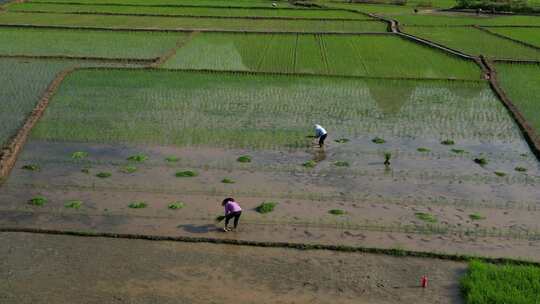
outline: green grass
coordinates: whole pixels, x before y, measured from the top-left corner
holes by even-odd
[[[232,8],[223,9],[210,7],[187,7],[141,6],[124,6],[102,5],[75,5],[57,4],[35,3],[31,3],[19,3],[10,5],[8,11],[16,12],[14,11],[35,12],[33,11],[56,13],[96,13],[119,14],[137,14],[156,15],[179,16],[201,16],[210,17],[214,16],[235,17],[248,17],[271,18],[275,17],[286,18],[299,18],[354,19],[369,20],[370,18],[364,15],[346,11],[314,9],[276,9],[270,8],[266,9]]]
[[[480,220],[484,220],[486,217],[478,213],[473,213],[468,215],[470,219],[475,221]]]
[[[27,117],[31,112],[48,86],[59,72],[68,68],[78,66],[97,66],[102,64],[90,61],[85,62],[72,60],[47,60],[49,61],[26,59],[22,60],[16,59],[0,58],[0,82],[2,86],[0,92],[0,146],[3,146],[11,136],[13,136],[22,125]],[[2,43],[1,48],[6,44],[10,44],[11,42]]]
[[[488,28],[489,31],[496,33],[521,41],[528,43],[535,46],[540,47],[540,28],[520,28],[510,27],[508,28]]]
[[[100,172],[96,174],[96,177],[101,178],[108,178],[112,176],[112,174],[108,172]]]
[[[496,303],[519,304],[529,304],[537,303],[540,299],[540,268],[536,266],[506,265],[498,265],[490,264],[478,261],[473,261],[469,263],[469,268],[467,273],[461,280],[461,287],[465,296],[467,304],[491,304]]]
[[[185,207],[185,203],[178,201],[176,202],[172,202],[169,204],[168,205],[168,209],[174,210],[181,209]]]
[[[73,200],[66,202],[64,206],[66,207],[64,208],[75,209],[80,209],[80,208],[83,204],[83,202],[79,200]]]
[[[327,212],[333,215],[345,215],[346,213],[346,211],[339,209],[332,209]]]
[[[110,143],[154,144],[182,146],[261,149],[304,148],[311,145],[311,139],[305,137],[312,129],[314,120],[335,131],[336,138],[355,138],[368,134],[375,134],[380,137],[409,136],[434,140],[450,137],[460,142],[483,143],[497,141],[520,144],[524,142],[517,127],[504,107],[485,83],[469,82],[384,80],[256,75],[148,70],[121,71],[117,70],[99,71],[77,71],[67,78],[51,101],[44,115],[33,130],[32,138],[41,140]],[[133,117],[145,117],[134,124]]]
[[[264,202],[255,208],[258,213],[264,214],[272,212],[278,204],[275,202]]]
[[[429,48],[423,47],[404,39],[394,36],[328,35],[271,34],[237,33],[233,34],[213,33],[201,33],[194,38],[163,65],[164,68],[234,70],[291,73],[307,73],[357,76],[406,77],[480,79],[480,69],[472,62],[459,59]],[[401,52],[394,52],[397,48]]]
[[[221,180],[222,183],[227,184],[233,184],[236,182],[232,179],[228,178],[225,178]]]
[[[498,37],[474,28],[452,27],[410,27],[405,27],[405,32],[419,37],[428,39],[440,44],[453,48],[473,56],[483,55],[490,58],[505,59],[521,59],[540,60],[540,50],[534,49],[506,39]]]
[[[178,177],[195,177],[199,174],[197,172],[188,170],[189,171],[180,171],[175,173],[175,176]]]
[[[41,206],[45,205],[48,201],[48,199],[43,196],[36,196],[32,198],[27,202],[31,205],[37,206]]]
[[[538,96],[540,96],[540,65],[501,64],[498,63],[495,67],[498,73],[499,82],[502,87],[514,104],[536,131],[540,135],[540,102],[538,102]]]
[[[35,164],[25,164],[27,165],[23,165],[21,168],[25,170],[38,172],[41,171],[41,167],[39,165]]]
[[[425,222],[431,223],[435,223],[438,221],[437,217],[431,214],[422,212],[418,212],[414,215],[419,219]]]
[[[72,56],[81,57],[150,59],[158,57],[175,47],[178,40],[187,38],[187,33],[157,33],[135,32],[89,31],[42,29],[0,28],[0,54],[6,55],[53,56]]]
[[[131,28],[173,30],[177,29],[192,30],[206,29],[211,30],[262,31],[311,32],[350,32],[354,33],[371,32],[386,32],[387,25],[383,22],[358,20],[347,21],[339,20],[291,20],[267,19],[222,19],[199,17],[178,17],[172,18],[166,17],[144,16],[98,15],[64,14],[47,13],[35,14],[12,12],[0,13],[0,24],[20,25],[25,24],[45,26],[46,25],[97,28],[114,28],[127,29]]]
[[[138,202],[132,202],[129,204],[128,205],[129,208],[134,209],[140,209],[145,208],[149,205],[146,202],[142,201]]]

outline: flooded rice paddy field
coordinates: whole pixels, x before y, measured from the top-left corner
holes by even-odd
[[[227,196],[234,196],[246,210],[242,222],[250,224],[302,225],[324,229],[346,228],[352,230],[402,232],[441,235],[452,233],[480,233],[485,236],[502,236],[508,239],[534,240],[538,238],[538,219],[540,202],[540,167],[510,116],[483,82],[438,82],[363,80],[341,79],[338,84],[343,90],[328,91],[319,86],[316,78],[306,80],[273,76],[260,89],[269,91],[254,102],[249,91],[250,81],[261,81],[254,76],[222,75],[218,83],[206,83],[204,96],[196,94],[203,88],[184,79],[191,76],[180,73],[180,82],[162,80],[156,90],[153,78],[146,78],[134,93],[127,84],[117,90],[115,84],[104,85],[98,80],[80,85],[75,78],[66,82],[55,97],[20,157],[10,177],[0,189],[1,212],[36,212],[59,216],[78,214],[102,216],[144,217],[157,222],[175,220],[178,226],[204,222],[212,226],[214,217],[222,212],[220,201]],[[313,146],[308,137],[315,122],[321,122],[330,132],[325,150]],[[253,210],[264,201],[278,202],[275,211],[264,216]],[[156,132],[153,139],[135,132],[150,123]],[[41,195],[48,200],[43,206],[30,205],[28,200]],[[181,210],[169,210],[167,205],[178,200],[186,204]],[[189,131],[172,139],[167,135],[192,125]],[[134,202],[145,202],[148,206],[142,210],[127,207]],[[190,170],[196,173],[194,177],[175,177],[176,173]],[[147,159],[139,162],[127,160],[132,155],[144,155]],[[391,166],[383,165],[385,152],[391,152]],[[72,201],[83,202],[79,209],[65,208]],[[251,157],[250,163],[236,161],[243,154]],[[333,209],[343,210],[346,214],[336,216],[328,212]],[[137,72],[129,72],[130,80],[137,84]],[[88,153],[81,159],[73,159],[74,152]],[[237,89],[219,93],[232,82]],[[305,97],[312,97],[319,103],[310,104]],[[28,165],[35,165],[39,170],[22,169]],[[372,142],[377,137],[384,139],[384,144]],[[454,141],[453,145],[441,144],[445,139]],[[213,115],[221,115],[223,120],[209,119]],[[224,136],[204,136],[214,131]],[[113,107],[127,105],[124,112]],[[311,168],[302,165],[310,161],[315,165]],[[473,159],[484,159],[487,163],[479,164]],[[192,77],[209,77],[203,72]],[[84,133],[72,132],[85,126]],[[119,103],[109,102],[120,95]],[[281,106],[283,99],[292,107]],[[526,168],[525,172],[515,171],[517,167]],[[281,92],[278,98],[270,92]],[[129,100],[138,106],[130,108]],[[334,142],[345,137],[347,142]],[[240,91],[242,80],[246,89]],[[324,98],[312,96],[324,93]],[[222,183],[227,178],[234,183]],[[158,227],[151,233],[161,233]]]

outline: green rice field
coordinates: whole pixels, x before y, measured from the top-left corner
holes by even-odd
[[[499,82],[512,101],[519,109],[528,121],[536,130],[540,135],[540,103],[539,99],[540,93],[540,65],[511,64],[497,63],[496,67],[498,74]]]
[[[532,45],[540,48],[540,28],[509,28],[494,27],[490,28],[487,28],[489,31],[506,36],[507,37],[521,41]]]
[[[14,25],[59,26],[95,28],[146,29],[171,30],[211,30],[234,31],[258,31],[281,32],[352,32],[356,33],[369,32],[384,32],[387,28],[386,24],[378,21],[318,20],[289,20],[285,23],[281,20],[267,19],[225,19],[190,17],[183,17],[171,18],[165,17],[143,16],[99,15],[59,14],[52,13],[38,14],[7,12],[0,15],[0,24]]]
[[[388,77],[481,79],[479,67],[473,62],[450,56],[442,52],[423,47],[396,36],[384,35],[346,35],[260,34],[232,34],[202,33],[193,38],[187,45],[177,51],[175,56],[165,63],[163,67],[169,68],[227,70],[293,73],[308,73],[338,75]],[[398,48],[401,52],[394,52]]]
[[[24,122],[26,118],[33,109],[48,86],[55,76],[63,70],[73,67],[92,66],[99,66],[105,64],[89,61],[61,60],[50,60],[20,59],[0,58],[0,82],[2,86],[0,93],[0,146],[6,143],[9,138],[14,135]]]
[[[441,27],[411,27],[405,27],[404,31],[407,33],[459,50],[467,54],[476,56],[483,55],[490,58],[503,59],[519,59],[540,60],[540,50],[533,48],[489,34],[478,29],[467,27],[453,27],[449,28]],[[468,43],[473,41],[476,43]]]
[[[52,56],[92,57],[150,59],[157,58],[176,46],[176,44],[188,36],[184,33],[159,33],[98,31],[76,30],[34,29],[8,28],[0,28],[0,55]]]
[[[271,7],[272,2],[265,0],[152,0],[151,5],[170,6],[211,6],[227,8],[230,7]],[[130,5],[134,6],[143,5],[148,5],[149,3],[147,0],[87,0],[31,0],[31,2],[36,3],[44,2],[47,3],[58,3],[58,4],[74,2],[85,4],[95,4],[118,5]],[[275,1],[279,7],[293,7],[286,1],[281,1]]]
[[[61,13],[112,14],[154,15],[175,16],[193,16],[216,17],[245,17],[268,18],[285,18],[330,19],[348,19],[371,20],[373,19],[362,14],[347,11],[333,10],[283,9],[268,9],[232,8],[227,10],[211,7],[174,7],[152,6],[136,6],[92,5],[72,5],[37,3],[18,3],[9,6],[9,11],[14,12],[38,12]]]
[[[394,18],[402,25],[409,26],[466,26],[476,25],[489,26],[540,26],[540,18],[533,16],[522,16],[518,15],[514,16],[499,16],[483,15],[479,17],[472,15],[459,15],[444,13],[438,14],[427,13],[423,14],[403,14],[392,16]]]
[[[363,134],[436,138],[450,137],[463,141],[496,141],[511,142],[520,139],[514,124],[502,106],[483,82],[382,80],[312,77],[256,75],[245,74],[168,71],[87,70],[76,72],[68,77],[53,100],[44,117],[34,130],[32,138],[41,140],[122,143],[148,143],[165,145],[262,148],[303,147],[314,120],[337,131],[336,136],[354,137]]]

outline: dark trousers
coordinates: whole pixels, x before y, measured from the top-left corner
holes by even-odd
[[[324,144],[325,139],[327,138],[327,134],[323,134],[325,135],[320,136],[319,141],[319,145],[322,147]]]
[[[238,227],[237,226],[242,212],[240,211],[236,212],[233,212],[228,214],[225,218],[225,227],[229,227],[228,226],[230,219],[234,218],[234,228]]]

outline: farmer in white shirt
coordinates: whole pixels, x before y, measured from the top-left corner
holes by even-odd
[[[315,124],[315,137],[318,138],[319,138],[319,146],[322,148],[324,146],[324,142],[327,137],[327,132],[321,125],[317,124]]]

